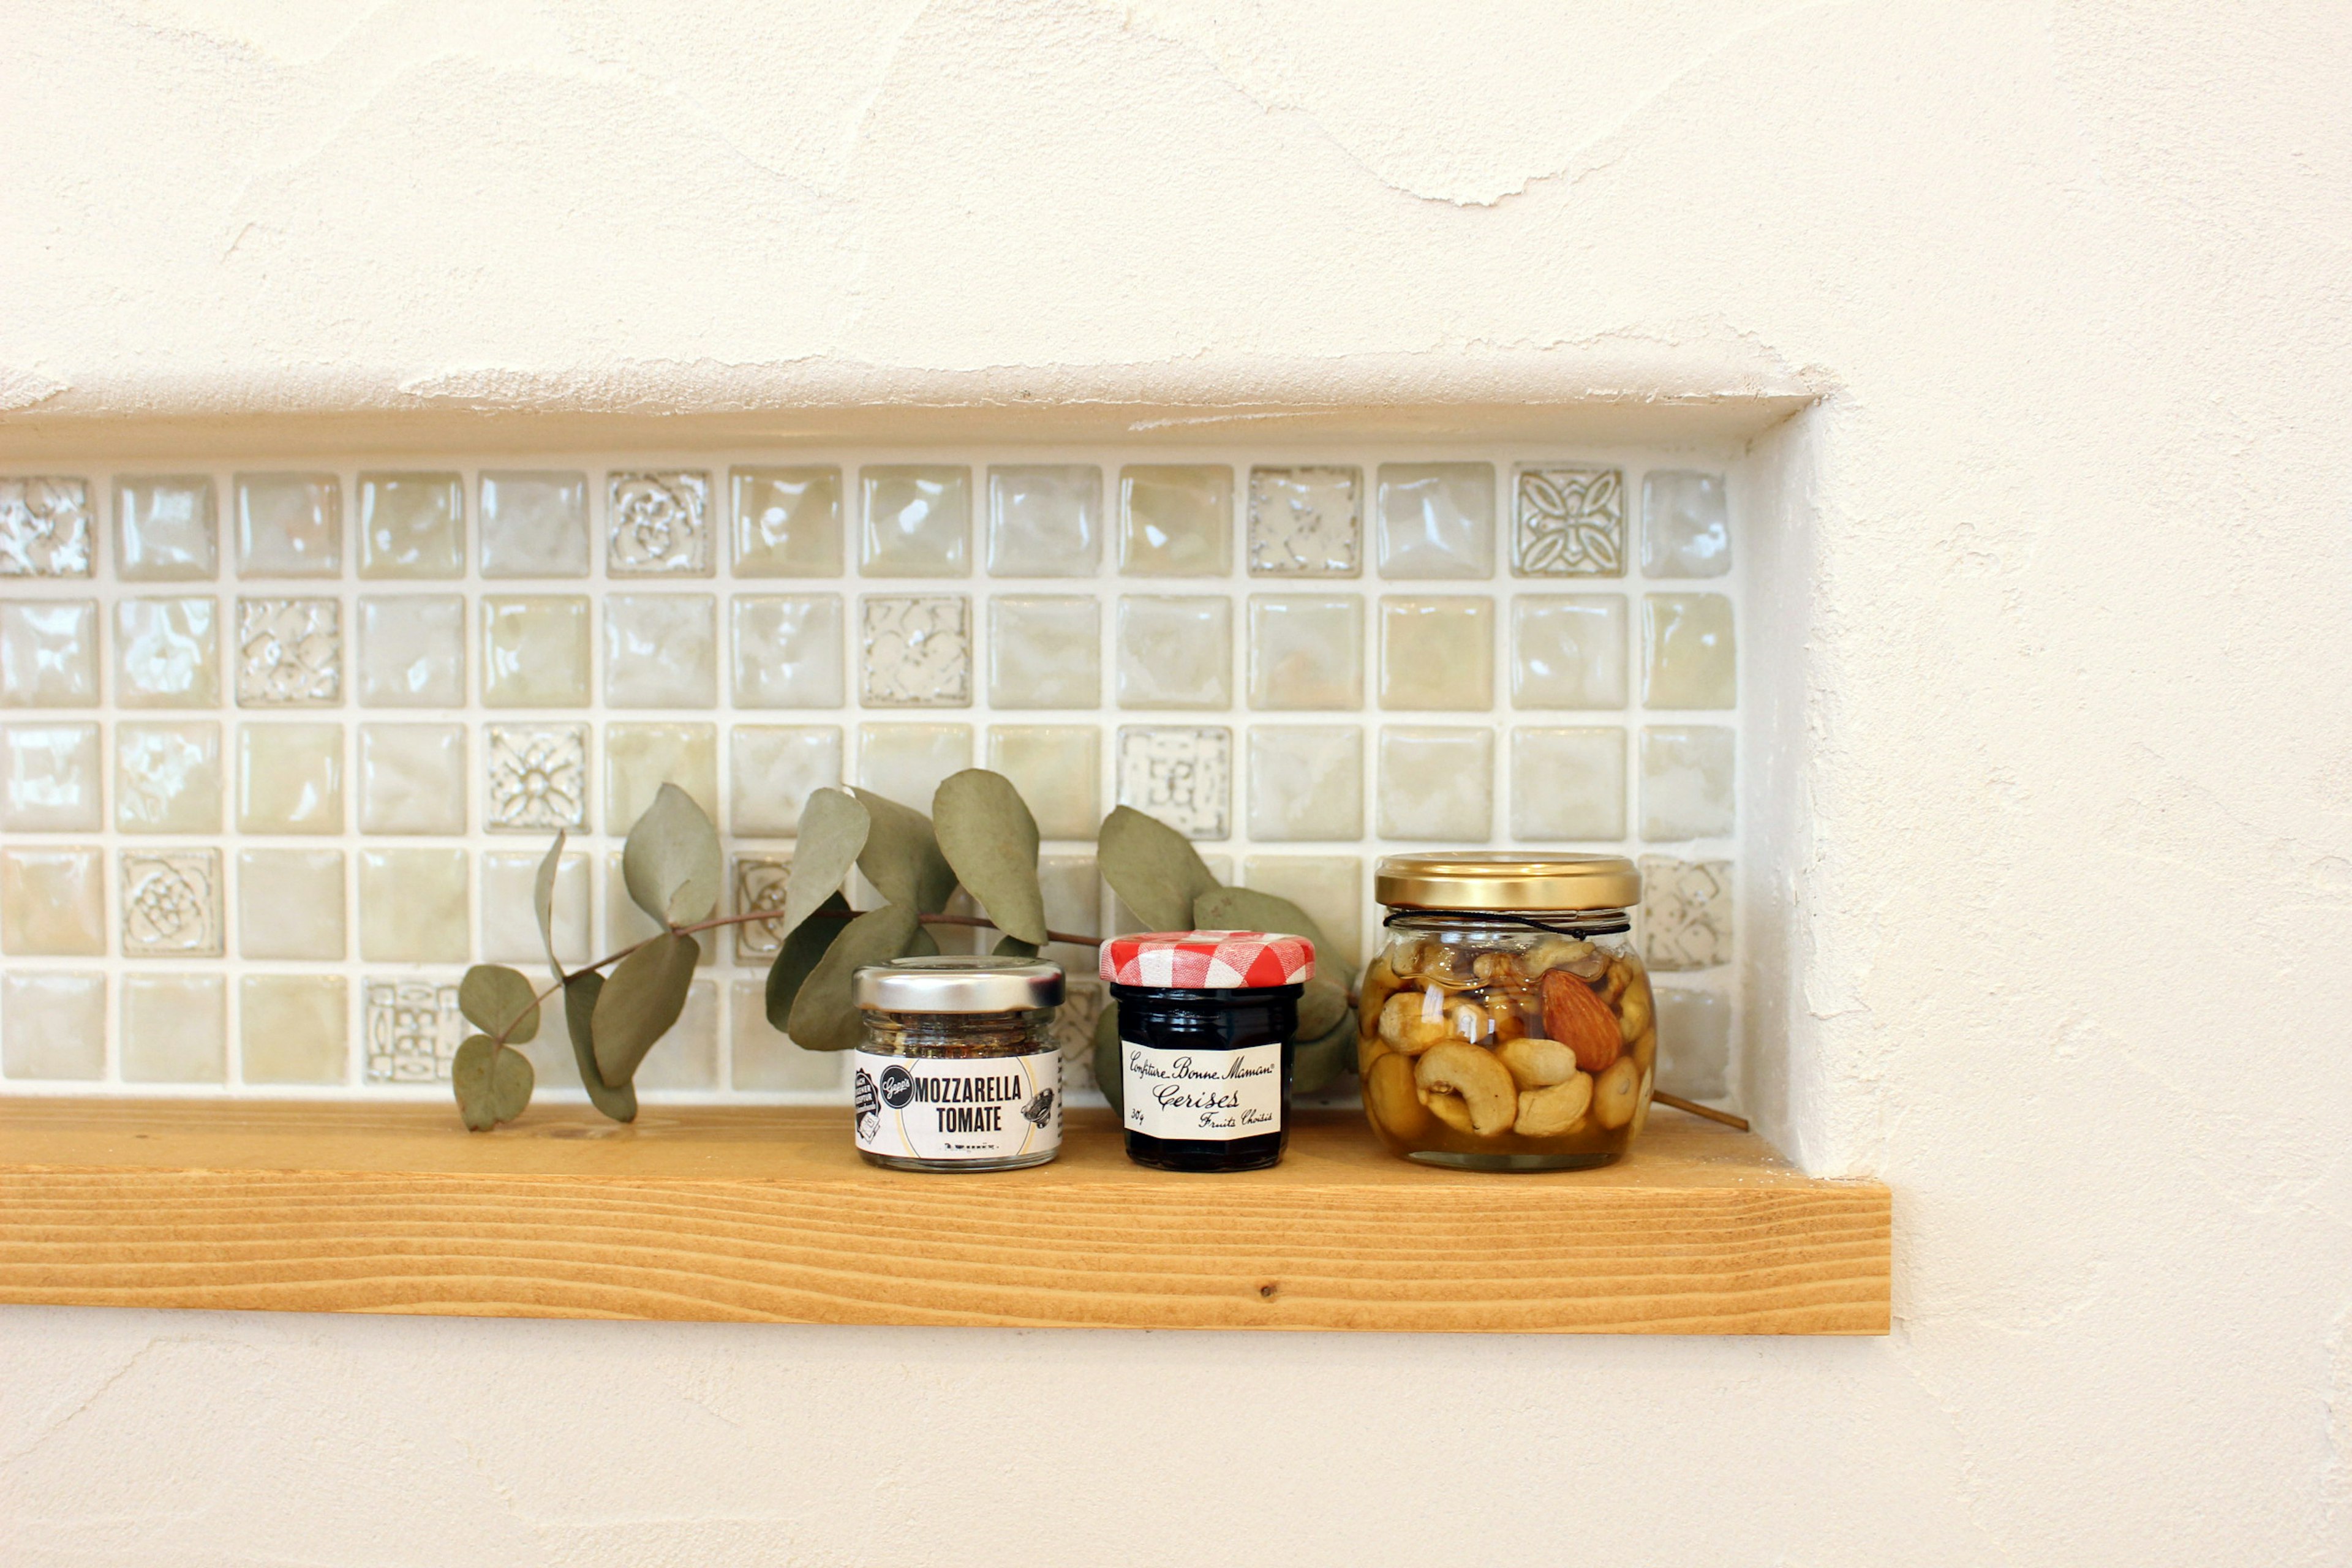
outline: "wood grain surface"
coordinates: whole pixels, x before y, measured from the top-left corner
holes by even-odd
[[[0,1099],[0,1303],[879,1324],[1476,1331],[1879,1334],[1889,1329],[1890,1197],[1883,1184],[1804,1178],[1753,1137],[1661,1110],[1634,1154],[1598,1172],[1496,1175],[1429,1169],[1387,1156],[1354,1112],[1303,1115],[1284,1164],[1248,1175],[1171,1175],[1129,1164],[1107,1111],[1073,1111],[1060,1160],[1029,1171],[951,1176],[877,1171],[856,1158],[842,1110],[651,1108],[625,1129],[579,1108],[544,1107],[495,1134],[465,1134],[449,1106]]]

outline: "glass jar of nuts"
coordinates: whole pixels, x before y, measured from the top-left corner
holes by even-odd
[[[1376,867],[1375,896],[1389,911],[1384,945],[1360,983],[1359,1062],[1368,1120],[1390,1151],[1418,1162],[1471,1169],[1517,1171],[1588,1168],[1615,1161],[1643,1128],[1654,1079],[1656,1036],[1651,984],[1631,940],[1631,913],[1640,900],[1640,874],[1622,857],[1488,853],[1386,857]]]

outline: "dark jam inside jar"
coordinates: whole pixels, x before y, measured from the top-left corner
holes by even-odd
[[[1257,1170],[1278,1163],[1286,1148],[1297,1004],[1303,986],[1288,985],[1255,989],[1173,989],[1110,984],[1118,1007],[1121,1069],[1130,1123],[1125,1130],[1126,1153],[1139,1164],[1174,1171],[1211,1173]],[[1233,1068],[1252,1059],[1278,1064],[1278,1092],[1227,1076]],[[1159,1131],[1138,1131],[1138,1095],[1153,1103],[1143,1115]],[[1188,1121],[1202,1128],[1202,1136],[1171,1136],[1175,1124]],[[1265,1131],[1250,1131],[1265,1121],[1270,1101],[1272,1125]]]

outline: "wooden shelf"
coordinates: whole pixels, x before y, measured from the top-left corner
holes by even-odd
[[[842,1110],[650,1108],[626,1129],[570,1107],[539,1109],[494,1135],[464,1134],[448,1106],[0,1099],[0,1302],[289,1310],[886,1324],[1401,1331],[1879,1334],[1889,1329],[1890,1194],[1879,1184],[1811,1180],[1789,1170],[1759,1140],[1660,1110],[1635,1154],[1598,1172],[1498,1176],[1429,1169],[1386,1156],[1354,1113],[1308,1114],[1279,1168],[1240,1176],[1168,1175],[1128,1163],[1107,1111],[1072,1112],[1063,1158],[1028,1172],[932,1176],[878,1171],[856,1158]]]

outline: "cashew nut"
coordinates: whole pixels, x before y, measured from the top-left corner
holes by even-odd
[[[1426,1103],[1435,1111],[1433,1097],[1448,1093],[1459,1095],[1469,1113],[1472,1131],[1481,1137],[1498,1135],[1510,1130],[1516,1114],[1517,1090],[1507,1068],[1490,1052],[1467,1044],[1449,1042],[1425,1051],[1415,1065],[1414,1080]]]
[[[1622,1040],[1629,1046],[1650,1026],[1654,1014],[1653,1001],[1649,985],[1644,978],[1629,984],[1619,1002],[1619,1024]]]
[[[1592,1110],[1595,1118],[1604,1129],[1614,1130],[1624,1127],[1633,1121],[1642,1099],[1642,1075],[1630,1058],[1622,1058],[1600,1076],[1595,1084]]]
[[[1420,1102],[1439,1121],[1456,1131],[1467,1134],[1473,1131],[1474,1125],[1470,1110],[1461,1097],[1453,1093],[1431,1092],[1419,1095]]]
[[[1653,1075],[1651,1071],[1643,1069],[1637,1091],[1637,1106],[1629,1128],[1631,1135],[1639,1136],[1644,1129],[1652,1100]]]
[[[1538,1089],[1563,1083],[1578,1072],[1574,1053],[1558,1041],[1541,1037],[1527,1037],[1506,1041],[1494,1054],[1503,1062],[1517,1084],[1524,1089]]]
[[[1630,963],[1622,959],[1612,958],[1607,963],[1606,982],[1600,994],[1603,1002],[1614,1010],[1633,978],[1633,971]]]
[[[1552,935],[1540,941],[1526,954],[1525,966],[1529,974],[1538,974],[1549,969],[1564,969],[1588,982],[1598,978],[1606,965],[1606,957],[1590,942],[1578,939]]]
[[[1444,1015],[1444,993],[1433,988],[1426,990],[1400,990],[1391,995],[1380,1013],[1377,1035],[1393,1049],[1412,1056],[1448,1038]]]
[[[1433,941],[1424,944],[1417,966],[1422,976],[1430,983],[1454,989],[1465,989],[1477,982],[1474,955],[1461,949]]]
[[[1481,984],[1490,985],[1507,983],[1525,978],[1518,966],[1517,954],[1498,950],[1480,952],[1473,959],[1472,967],[1475,977]]]
[[[1577,1071],[1567,1079],[1548,1088],[1524,1089],[1518,1094],[1516,1131],[1526,1137],[1550,1137],[1570,1131],[1582,1121],[1592,1098],[1593,1079]]]
[[[1397,1140],[1410,1142],[1423,1136],[1427,1129],[1430,1117],[1417,1092],[1412,1058],[1385,1051],[1370,1067],[1364,1078],[1364,1096],[1367,1110],[1377,1126]]]
[[[1395,1054],[1388,1043],[1376,1033],[1360,1035],[1357,1048],[1357,1069],[1360,1075],[1368,1074],[1373,1063],[1381,1057]]]
[[[1360,1034],[1370,1035],[1377,1026],[1377,1021],[1389,997],[1400,988],[1398,976],[1386,957],[1375,958],[1366,968],[1359,990],[1358,1016]]]

